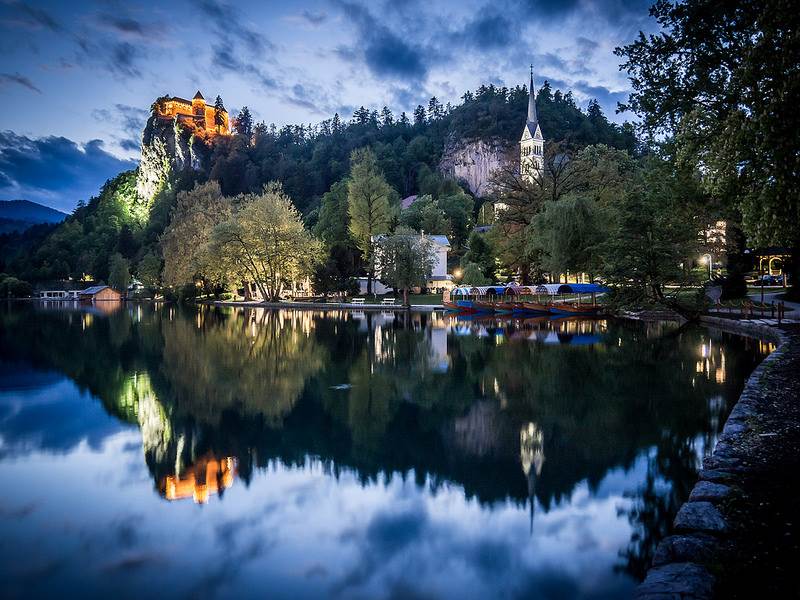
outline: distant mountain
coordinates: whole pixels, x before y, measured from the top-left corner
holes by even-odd
[[[36,224],[49,223],[61,223],[68,215],[62,212],[37,203],[25,200],[10,200],[8,201],[0,201],[0,234],[16,231],[22,231]]]

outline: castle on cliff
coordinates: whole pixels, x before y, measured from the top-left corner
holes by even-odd
[[[200,91],[197,92],[191,101],[176,96],[160,98],[156,103],[155,108],[156,114],[159,118],[167,120],[177,119],[180,123],[185,124],[207,133],[229,135],[230,131],[229,115],[223,107],[219,109],[213,105],[208,105]]]

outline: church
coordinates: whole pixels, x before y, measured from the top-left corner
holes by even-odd
[[[536,107],[535,92],[533,77],[533,65],[531,65],[527,119],[520,140],[520,153],[519,172],[522,180],[531,185],[540,179],[543,171],[544,159],[543,149],[544,145],[544,140],[538,120]],[[494,203],[495,216],[499,211],[507,209],[507,204],[498,201]]]
[[[537,116],[533,75],[533,65],[531,65],[527,120],[520,141],[520,175],[526,182],[531,183],[539,179],[542,173],[544,156],[543,152],[544,140]]]

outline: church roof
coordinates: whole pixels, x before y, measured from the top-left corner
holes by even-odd
[[[193,98],[193,100],[204,100],[204,98],[199,89]]]
[[[531,66],[528,109],[527,114],[527,121],[523,133],[523,137],[526,130],[531,137],[535,137],[538,124],[538,117],[536,109],[535,96],[535,91],[533,77],[533,66]]]

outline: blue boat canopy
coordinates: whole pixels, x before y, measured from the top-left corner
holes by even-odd
[[[581,294],[584,293],[601,293],[608,292],[609,288],[596,283],[574,283],[572,284],[544,284],[536,287],[536,293],[541,294],[555,295],[575,293]]]

